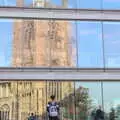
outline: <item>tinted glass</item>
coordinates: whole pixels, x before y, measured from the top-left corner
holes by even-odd
[[[0,31],[1,36],[0,43],[0,66],[2,67],[11,66],[18,67],[22,66],[26,67],[29,66],[34,67],[34,66],[38,67],[42,66],[61,67],[75,67],[76,65],[76,25],[74,21],[63,21],[57,20],[59,21],[51,20],[21,20],[23,19],[18,20],[12,19],[14,20],[1,19],[0,22],[0,27],[2,28]]]
[[[120,1],[118,0],[103,0],[103,9],[120,9]]]
[[[120,97],[119,93],[120,89],[120,83],[118,82],[103,82],[103,90],[104,100],[104,104],[105,118],[107,119],[114,120],[112,119],[117,120],[119,120],[120,118],[119,114],[120,110]]]
[[[105,64],[107,68],[119,68],[120,66],[120,46],[119,48],[120,41],[120,37],[119,33],[120,29],[120,25],[119,22],[104,22],[103,25],[104,42],[105,54]]]
[[[102,0],[79,0],[78,8],[82,8],[86,9],[90,8],[91,9],[102,9],[101,3],[102,5]]]
[[[86,120],[94,120],[96,116],[97,111],[96,113],[96,111],[100,109],[102,110],[103,109],[102,102],[101,86],[101,83],[99,82],[76,82],[75,85],[75,96],[76,112],[76,120],[81,120],[79,119]]]
[[[102,68],[103,66],[103,55],[102,38],[102,32],[101,23],[99,22],[77,22],[77,35],[78,51],[78,63],[79,67],[85,68],[89,67],[87,68]]]
[[[52,102],[51,101],[50,97],[51,95],[55,95],[55,100],[59,106],[60,112],[59,116],[61,120],[67,119],[72,117],[73,119],[74,120],[74,108],[75,110],[74,101],[74,86],[73,82],[52,81],[39,81],[35,82],[31,81],[18,81],[20,82],[7,81],[5,82],[1,81],[0,84],[0,119],[3,120],[13,120],[11,119],[18,120],[27,120],[33,117],[37,118],[37,120],[44,120],[48,119],[49,113],[46,108],[47,108],[48,103]],[[30,114],[33,113],[33,115]],[[71,114],[72,111],[72,116]]]

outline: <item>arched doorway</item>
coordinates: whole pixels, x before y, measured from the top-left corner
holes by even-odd
[[[1,106],[0,109],[0,120],[9,120],[9,115],[10,109],[9,105],[5,104]]]

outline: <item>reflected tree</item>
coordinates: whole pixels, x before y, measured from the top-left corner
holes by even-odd
[[[76,114],[78,119],[86,120],[88,116],[89,110],[91,109],[91,105],[90,107],[92,101],[90,100],[88,92],[89,92],[89,89],[87,88],[79,87],[76,91],[75,96],[75,100],[76,110]]]
[[[91,108],[90,103],[91,105],[91,100],[90,100],[88,92],[89,92],[88,88],[79,87],[75,92],[75,93],[76,94],[72,93],[65,97],[64,98],[61,102],[61,106],[63,109],[63,117],[68,119],[72,119],[73,120],[75,115],[76,115],[76,119],[78,120],[82,119],[80,120],[86,120],[88,115],[89,111]]]

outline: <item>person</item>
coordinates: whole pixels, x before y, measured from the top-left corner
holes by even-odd
[[[116,116],[115,117],[115,112],[114,108],[111,108],[111,111],[109,115],[109,120],[115,120]]]
[[[36,119],[33,113],[31,113],[30,118],[29,116],[28,120],[36,120]]]
[[[96,111],[95,120],[104,120],[104,113],[101,109],[101,106],[99,106],[99,107]]]
[[[49,103],[48,101],[47,110],[49,118],[49,120],[59,120],[59,106],[57,102],[55,100],[55,95],[52,95],[50,96],[51,100]]]

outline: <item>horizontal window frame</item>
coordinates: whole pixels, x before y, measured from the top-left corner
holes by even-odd
[[[20,18],[25,19],[41,19],[45,20],[49,19],[60,20],[73,20],[90,21],[120,21],[120,10],[106,10],[90,9],[60,9],[56,8],[58,9],[50,8],[29,8],[13,7],[0,7],[0,18],[9,18],[22,19]]]
[[[72,68],[39,68],[30,68],[32,67],[24,68],[26,67],[21,68],[9,67],[7,68],[0,68],[0,80],[4,81],[8,80],[17,81],[23,80],[24,81],[45,81],[50,80],[73,81],[120,81],[120,69],[109,69],[109,68],[105,70],[106,69],[100,69],[96,68],[92,69],[88,68],[84,69]]]

